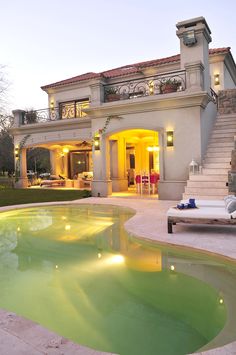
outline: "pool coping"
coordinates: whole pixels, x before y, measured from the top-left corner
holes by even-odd
[[[199,251],[223,257],[236,262],[236,244],[234,227],[228,227],[196,226],[177,226],[172,234],[167,234],[167,222],[166,213],[169,207],[176,205],[176,201],[162,201],[151,199],[147,199],[107,198],[98,198],[92,197],[89,198],[71,201],[64,201],[26,204],[10,206],[0,207],[0,212],[39,206],[85,204],[107,204],[131,208],[137,213],[125,222],[125,229],[134,236],[143,239],[150,240],[169,245],[189,248]],[[11,355],[19,354],[19,352],[12,353],[12,343],[14,345],[15,350],[24,349],[24,354],[36,355],[40,354],[93,355],[113,355],[110,353],[98,351],[74,343],[44,328],[38,324],[18,316],[11,312],[0,310],[0,352],[4,346],[6,354],[11,348]],[[236,353],[236,341],[215,349],[199,352],[193,354],[216,355],[228,355]]]

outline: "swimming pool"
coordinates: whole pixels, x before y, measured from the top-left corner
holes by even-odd
[[[0,307],[17,313],[35,321],[52,330],[74,341],[92,348],[124,355],[181,354],[191,353],[201,348],[208,348],[225,344],[235,339],[234,331],[236,325],[234,320],[236,292],[236,269],[234,264],[225,260],[179,248],[167,247],[144,241],[127,234],[124,229],[124,222],[133,216],[134,212],[130,209],[104,205],[59,205],[16,210],[0,213]]]

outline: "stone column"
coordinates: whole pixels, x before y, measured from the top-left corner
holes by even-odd
[[[104,102],[104,88],[103,84],[105,84],[99,80],[90,85],[91,95],[91,102],[90,106],[97,106]]]
[[[192,92],[196,91],[200,91],[204,90],[204,67],[201,61],[197,61],[199,62],[190,63],[186,63],[185,65],[186,73],[186,85],[187,91]]]
[[[20,127],[23,123],[23,119],[25,112],[24,110],[19,110],[20,109],[16,110],[13,110],[12,112],[14,116],[14,122],[13,127]]]
[[[56,162],[56,157],[57,151],[55,150],[50,150],[50,173],[53,175],[57,175]]]
[[[112,157],[111,164],[112,192],[127,191],[128,189],[128,181],[127,177],[126,160],[126,145],[125,138],[121,137],[120,137],[116,140],[110,141],[110,153]]]
[[[205,71],[202,70],[203,77],[202,90],[210,92],[210,87],[211,85],[210,81],[209,60],[209,44],[211,41],[211,32],[209,27],[204,17],[199,17],[177,23],[176,27],[178,29],[176,33],[180,40],[180,55],[181,69],[185,69],[186,65],[192,64],[194,66],[195,63],[201,63]]]
[[[94,177],[92,183],[92,196],[99,197],[106,197],[112,194],[112,182],[110,178],[110,156],[109,141],[108,137],[105,137],[101,136],[100,139],[100,150],[93,150]]]
[[[17,159],[16,163],[16,167],[18,164],[19,170],[19,177],[16,177],[17,180],[15,184],[16,188],[27,188],[28,186],[27,169],[27,165],[26,154],[27,150],[26,148],[22,148],[20,152],[20,154],[19,158],[15,158]]]

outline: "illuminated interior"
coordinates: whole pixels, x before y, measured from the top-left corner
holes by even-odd
[[[129,186],[134,184],[135,175],[142,174],[160,173],[159,162],[159,155],[160,151],[159,142],[158,132],[149,130],[139,129],[133,129],[124,131],[111,135],[109,138],[110,141],[120,141],[124,142],[125,146],[126,156],[125,163],[129,180]],[[119,151],[122,150],[122,146],[119,146]],[[111,163],[114,161],[113,156]],[[112,179],[112,173],[111,176]]]
[[[136,176],[139,175],[145,176],[151,174],[159,174],[160,170],[159,157],[160,153],[159,134],[155,131],[140,129],[132,129],[115,133],[109,136],[110,158],[110,176],[113,183],[116,179],[118,182],[113,192],[128,191],[133,188],[135,194],[136,184]],[[51,150],[51,173],[57,176],[61,175],[66,178],[71,179],[77,179],[79,177],[87,178],[83,174],[89,175],[93,176],[93,166],[92,141],[69,141],[43,144],[38,146]],[[123,178],[123,185],[118,185]]]
[[[78,118],[85,117],[87,114],[82,110],[89,107],[89,100],[87,99],[83,100],[73,101],[68,102],[60,103],[60,107],[61,117],[63,119]]]

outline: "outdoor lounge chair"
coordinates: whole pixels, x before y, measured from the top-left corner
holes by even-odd
[[[45,186],[49,187],[58,186],[65,186],[65,178],[60,175],[58,177],[54,175],[51,175],[49,179],[46,180],[42,180],[40,184],[41,187],[45,187]]]
[[[167,211],[168,233],[173,233],[173,225],[176,225],[177,223],[198,224],[223,225],[236,225],[236,207],[234,211],[228,208],[227,202],[223,200],[222,201],[218,200],[212,201],[205,200],[196,201],[197,208],[193,208],[179,209],[176,207],[172,207]],[[235,196],[232,200],[236,201]],[[180,202],[185,202],[184,200]]]

